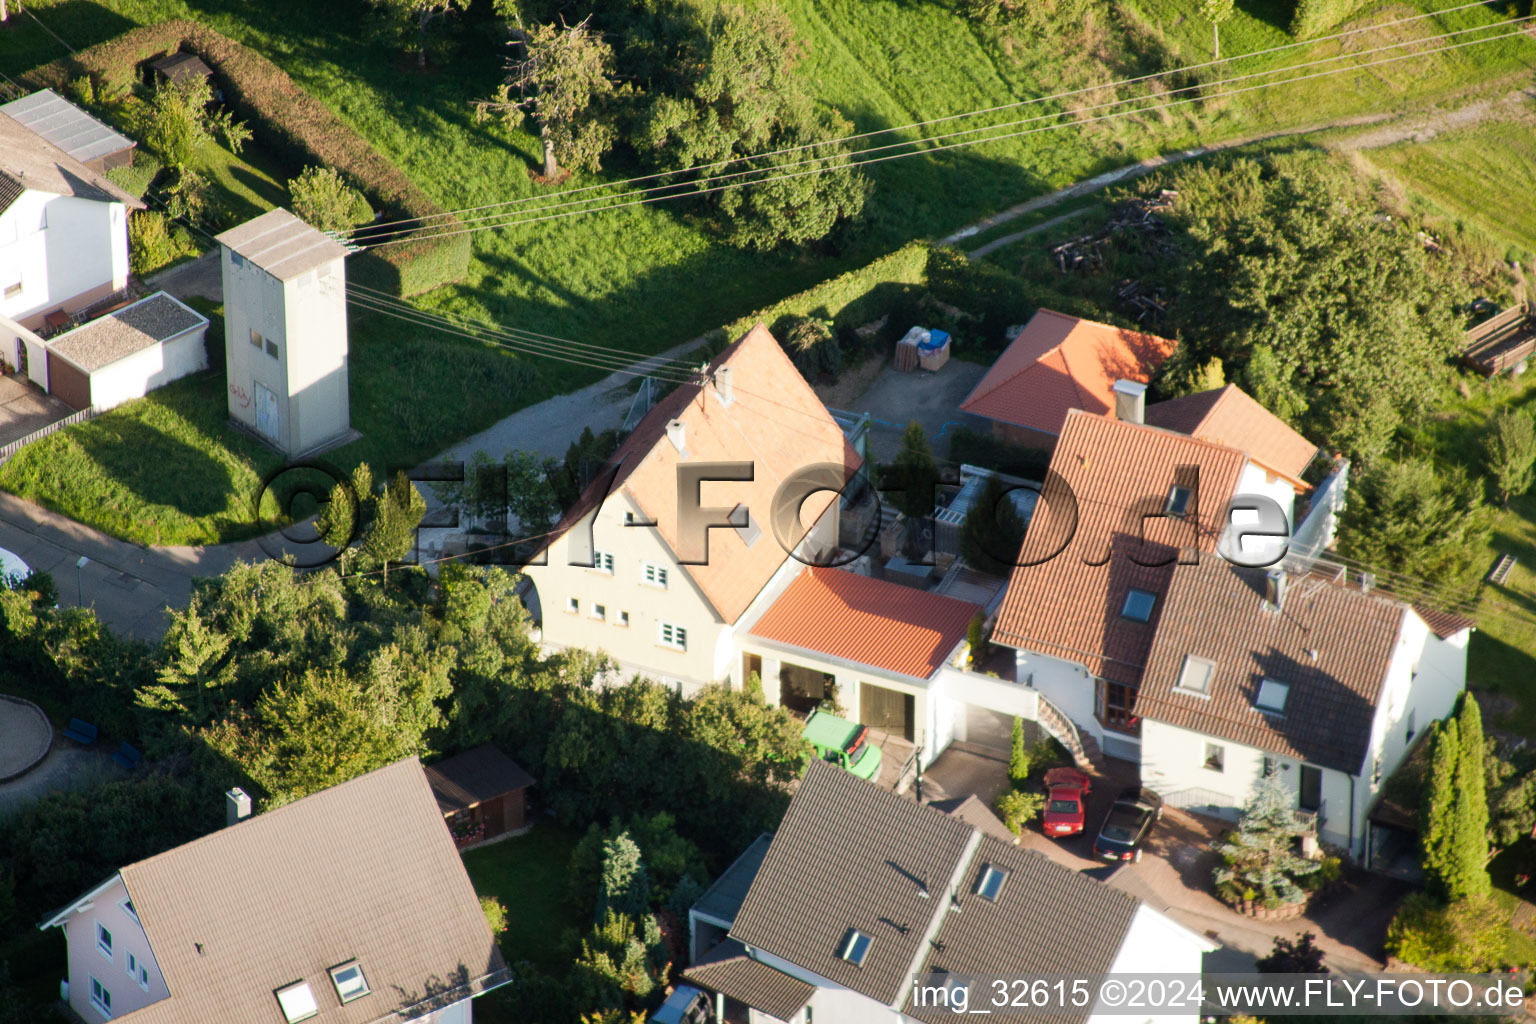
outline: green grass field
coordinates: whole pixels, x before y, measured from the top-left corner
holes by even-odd
[[[1366,160],[1399,181],[1426,209],[1478,231],[1507,248],[1506,257],[1529,264],[1536,253],[1536,110],[1531,117],[1486,124],[1441,135],[1423,143],[1406,143],[1365,152]]]
[[[568,863],[576,841],[570,833],[551,821],[541,820],[529,833],[466,853],[462,859],[478,894],[497,897],[509,910],[508,925],[499,942],[509,964],[525,959],[548,971],[564,970],[576,953],[575,936],[591,924],[586,915],[574,913],[566,901]]]

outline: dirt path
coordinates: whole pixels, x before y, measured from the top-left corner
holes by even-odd
[[[937,240],[938,244],[951,245],[1034,212],[1099,191],[1113,184],[1135,180],[1154,170],[1210,154],[1259,142],[1310,135],[1333,130],[1373,126],[1371,130],[1329,141],[1323,144],[1342,151],[1375,148],[1411,140],[1422,141],[1444,131],[1466,127],[1488,120],[1510,119],[1529,112],[1530,102],[1536,95],[1536,86],[1526,83],[1496,98],[1481,98],[1450,109],[1432,108],[1407,114],[1389,113],[1371,114],[1244,136],[1142,160],[1031,199],[966,226]],[[967,252],[968,257],[976,259],[1004,246],[1059,225],[1071,215],[1064,215],[987,243]]]

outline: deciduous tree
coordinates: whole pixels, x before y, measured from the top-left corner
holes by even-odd
[[[344,234],[373,218],[373,212],[362,193],[347,183],[337,171],[329,167],[309,166],[303,169],[297,177],[288,182],[293,214],[319,230]]]
[[[428,29],[435,22],[449,15],[466,9],[472,0],[370,0],[373,6],[396,24],[413,26],[415,37],[415,47],[418,67],[425,67],[427,62]]]

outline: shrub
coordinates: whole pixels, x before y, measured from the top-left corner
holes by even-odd
[[[1037,816],[1042,810],[1045,798],[1041,793],[1016,790],[1009,790],[998,797],[996,808],[1006,827],[1016,834],[1021,834],[1026,824]]]
[[[478,898],[488,926],[493,935],[499,935],[506,930],[508,919],[508,910],[496,897],[483,895]]]
[[[1485,972],[1499,967],[1505,954],[1504,921],[1506,917],[1488,897],[1463,900],[1442,906],[1425,893],[1415,893],[1406,898],[1388,928],[1386,951],[1402,960],[1434,972]]]
[[[196,251],[183,236],[172,234],[166,215],[155,211],[135,211],[130,215],[128,227],[130,258],[130,268],[134,274],[141,277]]]
[[[774,324],[772,333],[781,340],[801,374],[812,381],[820,377],[836,377],[842,367],[842,354],[838,337],[831,322],[822,318],[807,316],[786,316]]]
[[[109,95],[130,87],[142,62],[180,50],[196,53],[218,71],[231,108],[260,132],[264,145],[293,166],[319,165],[333,168],[357,184],[375,206],[402,218],[434,217],[434,228],[456,227],[461,223],[449,216],[394,165],[269,60],[200,23],[189,20],[175,20],[139,28],[34,70],[29,77],[39,85],[65,89],[71,79],[87,73],[97,85],[97,95]],[[462,278],[467,273],[471,235],[459,234],[446,237],[416,238],[358,255],[349,270],[350,279],[399,295],[416,294]]]
[[[111,169],[106,174],[106,178],[134,197],[142,199],[165,166],[148,151],[135,151],[132,164]]]
[[[1289,28],[1292,35],[1298,38],[1305,38],[1323,33],[1342,22],[1361,6],[1361,0],[1297,0]]]
[[[362,193],[352,187],[334,169],[309,166],[288,183],[294,214],[321,231],[344,233],[373,219],[373,212]]]

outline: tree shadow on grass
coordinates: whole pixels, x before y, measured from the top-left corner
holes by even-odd
[[[205,450],[159,428],[139,416],[121,415],[93,430],[80,432],[75,441],[107,479],[121,486],[147,505],[168,505],[191,518],[202,518],[226,510],[235,482],[229,469]]]

